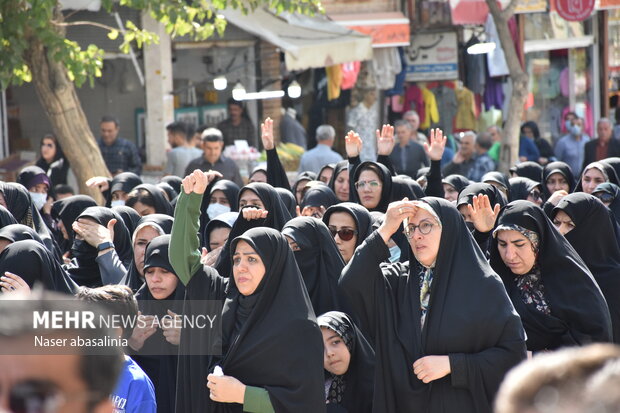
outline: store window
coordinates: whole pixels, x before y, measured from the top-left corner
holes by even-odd
[[[527,120],[535,121],[538,125],[542,136],[554,144],[566,133],[563,120],[565,113],[572,111],[584,119],[584,132],[592,137],[595,131],[594,120],[596,108],[594,107],[597,82],[593,81],[593,73],[597,73],[594,43],[592,32],[592,20],[581,22],[568,22],[560,18],[555,12],[525,15],[525,32],[526,40],[524,46],[526,66],[529,77],[529,92],[526,115]]]
[[[615,124],[620,124],[620,9],[609,10],[608,27],[608,44],[609,74],[608,85],[611,111],[610,116]],[[620,126],[616,126],[614,130],[614,134],[616,138],[620,138]]]

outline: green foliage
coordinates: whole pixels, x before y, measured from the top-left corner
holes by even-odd
[[[112,41],[122,36],[121,51],[128,54],[130,47],[138,47],[159,42],[158,36],[139,27],[140,22],[126,21],[124,30],[90,22],[76,21],[69,11],[60,12],[58,0],[0,0],[0,85],[1,89],[13,84],[21,84],[32,80],[31,56],[34,48],[41,47],[45,48],[48,58],[64,64],[70,79],[80,86],[87,81],[92,85],[95,77],[101,76],[103,51],[95,45],[89,45],[84,51],[76,42],[66,39],[65,30],[68,25],[93,24],[93,30],[103,30]],[[113,13],[119,6],[148,12],[151,17],[163,24],[167,33],[173,37],[188,36],[195,40],[204,40],[217,33],[222,36],[227,22],[217,13],[221,10],[231,8],[238,9],[246,13],[259,7],[267,7],[279,13],[286,11],[307,14],[312,14],[323,11],[318,0],[102,0],[102,9]]]

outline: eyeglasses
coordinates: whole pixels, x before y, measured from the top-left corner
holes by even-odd
[[[373,189],[380,187],[381,183],[375,180],[371,181],[359,181],[355,183],[356,190],[357,189],[363,189],[367,186],[365,185],[369,185],[370,188]]]
[[[596,197],[602,202],[605,203],[610,203],[614,201],[615,197],[611,194],[604,192],[600,192],[593,194]]]
[[[531,196],[534,200],[538,200],[541,199],[541,192],[537,190],[534,190],[530,192],[529,196]]]
[[[423,235],[428,235],[432,230],[435,224],[427,220],[423,220],[418,226],[411,224],[408,225],[403,232],[406,237],[410,239],[414,236],[416,228],[420,230],[418,231]]]
[[[333,227],[329,227],[329,230],[334,239],[337,234],[339,236],[341,240],[346,241],[350,241],[353,237],[355,235],[359,232],[358,231],[353,229],[343,228],[339,230]]]

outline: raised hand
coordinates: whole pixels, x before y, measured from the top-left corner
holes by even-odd
[[[409,201],[407,197],[402,200],[390,203],[386,212],[383,224],[379,227],[378,231],[385,242],[387,244],[389,240],[398,229],[400,225],[404,220],[414,218],[419,208],[415,203],[415,201]]]
[[[496,219],[500,209],[500,205],[498,203],[492,208],[490,202],[488,195],[477,195],[473,197],[472,205],[467,205],[468,212],[476,230],[483,233],[489,232],[494,228]]]
[[[261,137],[264,149],[269,150],[273,149],[275,146],[273,132],[273,120],[268,116],[261,125]]]
[[[96,187],[102,192],[103,192],[109,189],[109,178],[101,176],[96,176],[91,178],[86,181],[86,186],[91,187]]]
[[[349,131],[345,139],[345,146],[348,158],[351,158],[359,156],[363,146],[362,138],[357,133],[353,131]]]
[[[251,207],[249,208],[244,208],[242,212],[242,214],[243,218],[249,221],[249,220],[253,220],[262,219],[266,218],[268,214],[268,211],[261,209]]]
[[[556,206],[562,198],[568,195],[568,193],[564,190],[558,190],[560,191],[556,191],[549,197],[548,202],[553,205]]]
[[[204,172],[198,169],[185,177],[182,182],[183,189],[186,194],[189,194],[193,192],[200,195],[204,194],[209,183],[213,181],[215,178],[222,177],[221,173],[211,170],[207,172]]]
[[[444,152],[447,139],[443,134],[442,130],[438,129],[431,129],[430,134],[430,139],[429,143],[424,143],[423,145],[426,153],[429,158],[433,161],[437,161],[441,160]]]
[[[378,155],[390,155],[392,152],[395,145],[394,132],[394,127],[388,124],[382,126],[381,133],[377,128],[376,132],[377,146],[377,151]]]
[[[114,227],[117,221],[114,217],[108,223],[106,227],[90,220],[77,220],[71,225],[76,234],[80,235],[89,245],[96,247],[105,242],[112,242],[114,238]]]

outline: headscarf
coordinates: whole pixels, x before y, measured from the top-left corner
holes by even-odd
[[[330,163],[325,165],[321,168],[320,168],[319,172],[317,175],[317,179],[319,179],[319,178],[325,169],[331,169],[333,174],[334,168],[335,170],[336,163]],[[325,183],[328,184],[328,183],[329,182]]]
[[[516,277],[504,263],[500,256],[496,236],[491,240],[490,255],[491,266],[500,276],[512,301],[520,315],[528,337],[528,349],[534,351],[546,349],[555,349],[562,346],[583,345],[593,342],[610,341],[612,336],[610,317],[604,297],[586,265],[566,239],[560,234],[541,208],[528,201],[513,201],[501,210],[496,221],[496,229],[500,226],[516,226],[537,234],[539,242],[536,264],[539,268],[551,314],[547,315],[524,303],[516,284]]]
[[[371,170],[378,175],[378,178],[382,185],[381,192],[381,196],[378,205],[370,211],[375,211],[386,212],[388,206],[392,198],[392,177],[390,172],[387,167],[379,163],[368,161],[361,163],[355,170],[353,180],[354,183],[358,182],[360,174],[365,170]],[[351,195],[350,193],[350,198],[361,205],[361,203],[356,188]]]
[[[224,179],[219,179],[211,184],[207,189],[203,196],[200,209],[201,213],[200,218],[200,225],[199,230],[202,235],[210,219],[207,213],[208,205],[209,207],[211,197],[214,191],[219,190],[223,192],[229,203],[232,212],[238,211],[238,202],[240,190],[239,186],[232,181]]]
[[[596,161],[598,162],[593,162],[587,165],[581,173],[581,175],[576,185],[574,192],[582,192],[583,190],[582,181],[583,177],[587,171],[593,168],[597,169],[603,174],[606,179],[606,182],[610,182],[617,185],[620,185],[618,177],[614,168],[609,164],[604,161]]]
[[[285,188],[275,187],[275,189],[286,208],[290,212],[291,217],[295,217],[297,214],[296,210],[297,204],[296,198],[291,191]]]
[[[510,178],[510,201],[521,200],[527,200],[528,197],[532,190],[538,187],[540,190],[542,185],[540,183],[524,177],[517,177],[513,178]]]
[[[228,212],[219,215],[219,216],[209,221],[205,228],[202,239],[203,239],[203,245],[209,252],[211,251],[210,244],[210,234],[213,229],[216,225],[221,227],[222,224],[231,229],[236,221],[239,214],[236,212]],[[290,191],[286,190],[285,191],[290,193]]]
[[[445,199],[427,197],[422,200],[439,220],[442,230],[436,263],[434,267],[428,314],[421,328],[420,273],[428,270],[413,257],[408,263],[385,264],[374,267],[374,263],[389,255],[388,249],[378,233],[373,233],[365,242],[371,243],[373,258],[360,249],[344,270],[338,285],[349,299],[361,321],[362,331],[368,331],[375,344],[376,358],[375,389],[373,411],[392,413],[409,411],[413,405],[420,411],[491,412],[494,396],[506,372],[525,357],[525,336],[519,320],[501,282],[472,237],[456,207]],[[424,385],[412,372],[412,364],[425,355],[449,355],[452,374]]]
[[[392,189],[391,202],[401,200],[406,197],[410,200],[415,200],[423,198],[425,195],[424,191],[418,182],[409,177],[405,175],[399,175],[392,178]]]
[[[259,197],[268,213],[265,219],[252,220],[248,221],[242,217],[242,209],[239,213],[238,218],[233,226],[228,240],[221,252],[215,267],[220,275],[224,277],[230,276],[232,269],[228,258],[231,250],[230,246],[233,239],[241,235],[250,228],[259,227],[263,227],[272,228],[280,231],[287,222],[292,218],[274,187],[265,183],[254,182],[243,187],[239,193],[239,199],[245,190],[249,190],[255,193]]]
[[[24,239],[26,240],[17,241],[7,246],[0,255],[0,274],[4,275],[5,272],[11,272],[21,277],[31,288],[37,283],[42,283],[45,288],[54,291],[73,295],[77,287],[63,268],[46,247],[36,240]]]
[[[358,204],[350,202],[345,202],[333,206],[327,209],[322,219],[325,225],[329,227],[329,219],[332,214],[336,212],[344,212],[349,214],[354,220],[356,224],[357,236],[356,248],[372,233],[372,219],[368,210],[362,206]]]
[[[345,264],[336,244],[327,227],[322,221],[311,217],[297,217],[288,222],[283,229],[282,234],[288,236],[296,242],[300,249],[294,252],[295,259],[300,270],[314,310],[317,315],[327,311],[341,309],[337,292],[337,285],[340,274]]]
[[[617,176],[620,178],[620,157],[611,157],[603,159],[603,162],[613,167],[615,171]]]
[[[140,218],[140,219],[137,223],[136,227],[132,234],[131,245],[133,246],[138,232],[143,228],[148,226],[153,228],[161,235],[170,234],[174,220],[171,216],[163,214],[151,214]],[[129,264],[127,273],[120,282],[119,284],[129,286],[135,293],[144,284],[144,280],[136,267],[133,254],[132,255],[131,263]]]
[[[2,227],[0,230],[0,238],[5,239],[13,243],[18,241],[27,240],[34,240],[38,242],[44,246],[44,244],[38,233],[31,228],[27,226],[20,224],[12,224]]]
[[[110,194],[111,194],[117,191],[122,191],[129,194],[132,190],[136,187],[142,183],[142,179],[136,174],[132,172],[123,172],[116,175],[112,180],[110,184]]]
[[[575,227],[564,236],[583,260],[590,270],[606,299],[610,312],[615,343],[620,343],[620,250],[614,230],[613,219],[609,210],[594,196],[583,193],[572,193],[561,199],[553,211],[553,216],[562,210],[573,220]]]
[[[178,192],[176,192],[172,186],[167,183],[163,182],[158,182],[155,186],[164,191],[168,197],[169,201],[170,202],[171,202],[178,196]]]
[[[35,165],[45,171],[51,182],[50,188],[58,184],[66,184],[67,179],[67,175],[70,165],[68,161],[65,157],[59,142],[54,135],[48,134],[41,139],[41,144],[44,139],[50,139],[54,141],[56,148],[54,157],[49,164],[41,155],[36,161]]]
[[[510,189],[509,178],[505,174],[498,171],[490,171],[483,175],[480,182],[485,183],[489,183],[494,182],[501,185],[507,192],[509,198],[510,194]]]
[[[466,187],[470,184],[470,181],[465,177],[461,175],[457,174],[449,175],[442,180],[442,183],[450,185],[455,188],[456,192],[459,193]]]
[[[337,163],[336,164],[332,176],[328,184],[329,187],[336,193],[335,187],[335,183],[339,174],[344,171],[348,171],[349,169],[349,165],[348,160],[344,160]],[[346,200],[339,200],[342,202],[346,202],[350,200],[348,199]]]
[[[614,199],[608,207],[612,213],[616,220],[620,226],[620,187],[617,185],[608,182],[597,185],[593,193],[604,192],[612,195]]]
[[[12,183],[0,182],[0,191],[3,195],[7,204],[7,209],[11,212],[18,223],[31,227],[37,232],[50,252],[54,254],[59,254],[58,247],[54,242],[53,235],[50,231],[33,203],[27,190],[24,186],[16,183]]]
[[[472,183],[465,188],[459,194],[456,206],[458,208],[463,205],[473,203],[473,197],[476,195],[488,195],[490,203],[492,207],[497,203],[501,207],[505,206],[507,202],[502,192],[493,185],[485,183]]]
[[[265,274],[254,294],[245,297],[240,294],[235,283],[230,283],[222,312],[223,354],[221,360],[213,358],[211,371],[216,364],[221,366],[225,374],[236,378],[245,384],[264,388],[268,393],[275,412],[313,413],[325,410],[323,371],[323,346],[322,337],[301,275],[287,241],[279,231],[269,228],[253,228],[234,240],[231,249],[230,260],[239,241],[244,240],[258,253],[265,267]],[[242,412],[242,406],[226,403],[217,403],[209,400],[206,412]],[[281,340],[284,334],[288,340]]]
[[[130,234],[133,234],[138,222],[141,218],[140,214],[134,209],[130,207],[122,205],[118,205],[120,206],[115,206],[111,208],[114,211],[121,217]]]
[[[542,182],[541,182],[543,190],[544,198],[547,199],[552,195],[549,191],[547,187],[547,181],[552,174],[558,173],[562,175],[568,183],[569,187],[568,193],[574,192],[575,184],[575,180],[574,175],[569,165],[564,162],[559,161],[555,161],[547,164],[543,169],[542,176]]]
[[[63,254],[70,251],[75,236],[72,228],[72,224],[87,207],[98,206],[95,200],[89,196],[83,195],[74,195],[54,202],[52,206],[51,214],[54,219],[62,222],[68,236],[66,240],[60,235],[56,238]]]
[[[172,216],[174,215],[174,211],[172,206],[169,201],[167,201],[160,189],[156,186],[152,184],[140,184],[132,189],[132,191],[137,191],[143,189],[152,195],[154,201],[154,205],[155,213],[164,214]]]
[[[334,193],[330,188],[325,185],[315,185],[307,190],[302,200],[300,207],[302,210],[306,207],[323,207],[326,209],[333,205],[339,203],[339,201]]]
[[[255,173],[261,172],[265,174],[265,176],[268,176],[267,168],[266,168],[262,166],[257,166],[253,168],[248,178],[250,180]]]
[[[16,182],[24,186],[28,190],[35,185],[41,183],[45,183],[48,187],[48,191],[53,189],[49,178],[46,173],[46,171],[41,168],[37,166],[29,166],[22,169],[18,174]]]
[[[543,169],[541,165],[535,162],[531,161],[524,161],[526,162],[521,162],[510,168],[510,171],[515,173],[518,177],[526,177],[531,179],[537,182],[540,182],[542,178],[542,173]]]
[[[160,182],[164,182],[168,184],[174,189],[177,194],[180,194],[181,192],[182,178],[179,177],[174,175],[169,175],[162,178],[161,178]]]
[[[164,336],[162,330],[158,329],[154,334],[145,341],[144,346],[141,350],[143,354],[138,353],[132,356],[153,382],[156,394],[158,411],[167,412],[174,411],[176,388],[176,380],[178,347],[168,342]],[[182,314],[182,303],[185,293],[185,287],[179,280],[175,290],[166,298],[159,300],[153,297],[146,283],[136,292],[136,298],[140,311],[145,315],[155,315],[160,319],[168,314],[166,310],[170,310],[177,314]],[[165,269],[176,276],[168,258],[170,235],[162,235],[151,240],[147,246],[145,254],[145,270],[151,267],[159,267]]]
[[[317,174],[313,172],[309,171],[302,171],[297,177],[291,189],[292,193],[296,196],[298,185],[303,181],[313,181],[317,179]]]
[[[4,206],[0,205],[0,228],[13,224],[17,224],[17,221],[8,209],[7,210]]]
[[[98,263],[95,260],[98,255],[97,248],[88,244],[85,240],[74,239],[71,250],[75,261],[65,267],[73,279],[79,286],[97,287],[102,285],[102,281]],[[128,231],[120,216],[109,208],[96,206],[87,208],[80,214],[76,220],[82,218],[88,218],[105,227],[111,219],[116,219],[117,221],[113,228],[114,232],[113,244],[119,259],[127,269],[133,256],[130,236]]]
[[[341,395],[332,395],[332,390],[339,391],[334,388],[336,383],[345,388],[341,399],[337,404],[345,408],[347,412],[372,413],[372,404],[374,385],[375,363],[375,352],[362,333],[347,314],[337,311],[331,311],[321,315],[316,319],[319,327],[328,328],[340,336],[347,347],[350,354],[349,366],[346,373],[341,376],[335,376],[331,373],[325,372],[333,380],[328,399],[340,396]]]

